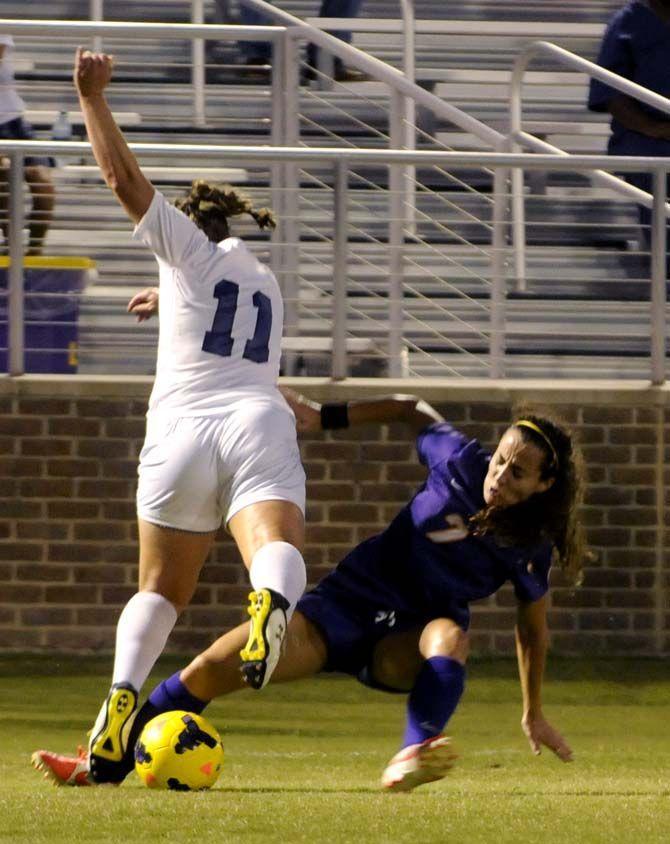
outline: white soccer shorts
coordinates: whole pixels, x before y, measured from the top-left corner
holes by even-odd
[[[297,443],[294,416],[275,400],[253,397],[232,405],[231,409],[214,416],[167,418],[149,415],[138,471],[137,511],[139,518],[161,526],[196,532],[213,532],[245,506],[265,500],[285,500],[295,504],[305,513],[305,478]]]

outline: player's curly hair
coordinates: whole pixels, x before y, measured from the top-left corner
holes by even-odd
[[[536,446],[544,456],[541,472],[541,479],[553,478],[554,482],[546,491],[534,494],[524,501],[506,508],[486,507],[472,517],[471,524],[472,532],[476,535],[492,534],[501,544],[531,547],[546,539],[553,543],[562,569],[575,584],[581,583],[583,561],[588,555],[583,527],[579,519],[578,511],[584,496],[584,468],[582,455],[566,425],[545,413],[539,414],[524,410],[517,415],[512,427],[517,426],[523,440]],[[538,427],[541,433],[526,425],[517,425],[522,419]]]
[[[273,212],[267,208],[255,209],[250,199],[228,185],[212,185],[203,180],[193,180],[188,196],[175,200],[175,206],[185,214],[214,242],[218,243],[230,235],[228,221],[230,217],[248,214],[254,219],[261,230],[268,228],[273,229],[277,226]]]

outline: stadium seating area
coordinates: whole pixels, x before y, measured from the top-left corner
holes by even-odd
[[[518,292],[511,269],[507,310],[507,374],[519,376],[647,377],[649,344],[647,264],[637,251],[639,235],[635,205],[591,185],[583,175],[544,175],[527,179],[528,279],[525,291]],[[405,325],[408,373],[420,375],[486,375],[489,363],[486,355],[490,274],[491,173],[481,169],[451,174],[432,168],[417,173],[416,230],[405,246]],[[417,1],[417,81],[460,109],[502,132],[506,126],[509,76],[513,58],[528,41],[544,38],[593,60],[607,18],[619,4],[616,0],[542,0],[538,3]],[[221,46],[206,75],[206,126],[194,126],[189,41],[122,40],[104,44],[116,57],[117,72],[110,100],[130,141],[263,144],[270,142],[270,86],[238,65],[234,41]],[[98,266],[98,279],[82,300],[81,371],[106,371],[120,348],[133,348],[126,372],[151,372],[156,327],[130,325],[121,305],[133,290],[154,280],[153,260],[129,241],[127,221],[87,160],[63,159],[58,171],[58,205],[47,248],[54,254],[81,254],[82,241]],[[369,338],[373,347],[384,345],[387,300],[386,231],[388,183],[385,168],[357,168],[351,183],[349,292],[351,337]],[[384,84],[372,81],[349,86],[302,86],[300,100],[301,144],[388,147],[388,93]],[[570,152],[604,152],[608,121],[585,111],[586,77],[538,60],[527,76],[524,114],[529,130]],[[311,167],[301,178],[301,212],[310,219],[299,228],[300,334],[309,337],[329,337],[332,275],[332,193],[329,173]],[[19,88],[40,135],[47,138],[55,112],[70,109],[75,135],[82,132],[70,78],[74,39],[17,38]],[[152,162],[151,179],[170,194],[199,174],[244,185],[255,198],[269,202],[269,167],[229,168],[215,157],[196,166],[169,158]],[[369,0],[354,27],[354,45],[399,68],[402,60],[401,32],[384,30],[400,14],[398,3]],[[428,149],[484,149],[486,145],[470,134],[419,109],[417,146]],[[188,22],[191,4],[175,0],[135,3],[118,0],[105,9],[105,19]],[[54,0],[49,9],[50,18],[88,20],[89,4],[83,0]],[[318,25],[315,0],[286,0],[281,7]],[[5,17],[40,17],[39,8],[10,0],[2,6]],[[239,233],[256,241],[260,254],[270,255],[270,241],[242,225]],[[317,371],[322,361],[307,362],[307,371]]]

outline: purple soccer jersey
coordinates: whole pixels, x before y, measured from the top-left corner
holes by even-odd
[[[536,601],[546,593],[553,546],[548,541],[535,548],[500,547],[491,536],[477,537],[468,534],[468,520],[484,506],[483,485],[491,456],[474,440],[470,440],[447,423],[439,423],[426,428],[417,439],[417,452],[429,475],[423,485],[384,531],[355,547],[324,580],[298,603],[298,608],[321,628],[329,645],[329,665],[338,670],[357,670],[367,661],[361,658],[383,634],[447,616],[466,629],[469,623],[469,603],[495,593],[508,579],[513,585],[517,599],[526,602]]]

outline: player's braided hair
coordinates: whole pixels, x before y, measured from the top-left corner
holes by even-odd
[[[276,227],[276,222],[273,212],[267,208],[254,209],[250,199],[228,185],[211,185],[203,180],[194,180],[188,195],[175,201],[175,206],[190,218],[197,226],[203,230],[210,240],[217,242],[229,236],[228,218],[248,213],[254,219],[261,230]]]
[[[553,542],[562,568],[574,583],[581,583],[583,561],[588,554],[583,528],[577,512],[583,500],[584,486],[584,472],[582,456],[565,424],[547,415],[524,411],[518,415],[512,426],[523,420],[539,428],[539,432],[526,425],[517,426],[524,441],[531,443],[541,450],[544,456],[541,472],[542,479],[553,478],[554,482],[546,491],[534,494],[524,501],[506,508],[486,507],[472,517],[473,532],[477,535],[491,533],[503,544],[531,547],[546,538]]]

